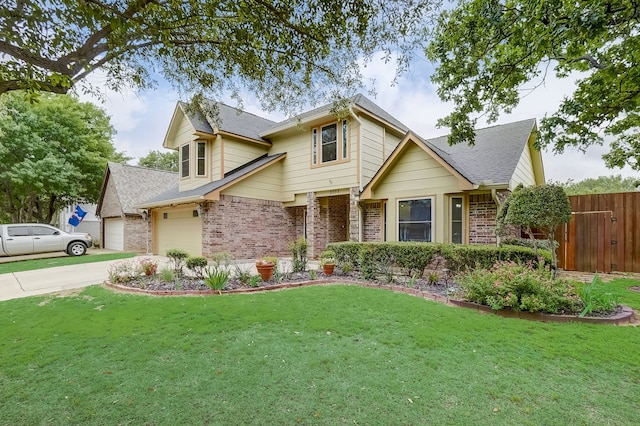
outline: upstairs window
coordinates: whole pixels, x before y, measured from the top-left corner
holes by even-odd
[[[325,126],[321,128],[322,146],[322,163],[333,161],[337,160],[337,139],[338,135],[337,130],[337,124],[330,124],[332,125]]]
[[[181,160],[180,164],[181,172],[181,177],[188,177],[189,175],[190,146],[191,145],[187,144],[181,147]]]
[[[348,129],[347,120],[340,122],[334,123],[312,129],[312,138],[311,157],[313,165],[324,164],[340,160],[348,160]]]
[[[206,145],[205,142],[198,142],[197,145],[197,176],[205,176],[206,172],[205,149]]]

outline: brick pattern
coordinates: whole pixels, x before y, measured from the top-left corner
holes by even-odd
[[[348,241],[359,241],[360,237],[360,232],[359,225],[360,227],[359,206],[358,208],[360,189],[357,187],[350,188],[349,201],[349,230]]]
[[[309,192],[307,195],[306,218],[307,228],[308,252],[308,258],[316,258],[320,253],[326,242],[321,240],[320,224],[321,220],[320,216],[321,212],[320,201],[314,192]]]
[[[289,255],[288,244],[302,234],[296,234],[302,227],[301,208],[286,209],[281,202],[223,195],[219,201],[206,203],[202,208],[203,238],[203,255],[209,257],[216,252],[227,251],[236,259],[252,259],[267,256],[276,256],[281,257]]]
[[[349,219],[350,199],[350,195],[342,195],[340,196],[332,196],[328,197],[327,209],[325,213],[327,217],[323,224],[326,224],[327,239],[327,243],[344,241],[348,240],[350,231],[349,226]]]
[[[381,203],[368,203],[363,205],[363,214],[364,218],[363,222],[363,241],[368,242],[383,241],[383,228],[382,208]]]
[[[124,221],[124,251],[128,251],[140,253],[147,253],[147,239],[151,237],[151,230],[149,227],[149,237],[147,234],[147,222],[140,216],[126,215]],[[150,241],[148,248],[151,249]]]
[[[470,244],[496,244],[497,240],[495,232],[496,219],[497,215],[497,207],[490,194],[477,194],[469,196],[469,239]]]

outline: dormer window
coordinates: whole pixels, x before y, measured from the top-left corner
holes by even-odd
[[[205,154],[206,150],[206,142],[197,142],[197,167],[196,176],[206,176],[206,158]]]
[[[312,129],[312,165],[331,163],[339,160],[346,160],[348,157],[348,132],[347,121],[345,120],[340,123],[336,122]]]
[[[189,176],[189,170],[190,150],[190,146],[191,145],[187,144],[181,147],[181,152],[180,150],[181,155],[180,164],[181,173],[181,177],[184,178]]]

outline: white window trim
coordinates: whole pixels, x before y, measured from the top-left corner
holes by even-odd
[[[421,197],[414,197],[398,199],[396,201],[396,219],[397,241],[412,241],[410,240],[405,240],[401,239],[400,223],[400,203],[404,201],[425,200],[430,200],[431,213],[430,218],[431,216],[430,226],[431,224],[430,235],[430,242],[434,242],[435,238],[435,224],[436,220],[435,215],[435,196],[425,196]]]
[[[345,162],[349,161],[349,152],[350,148],[349,133],[349,124],[347,120],[345,120],[326,123],[318,126],[312,129],[311,148],[311,164],[314,166],[322,166]],[[323,150],[322,137],[322,129],[331,125],[336,125],[336,160],[323,161],[322,154]]]

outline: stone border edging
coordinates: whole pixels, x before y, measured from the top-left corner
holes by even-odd
[[[419,297],[436,302],[469,309],[474,309],[483,313],[494,314],[506,318],[513,318],[544,322],[577,322],[597,324],[607,324],[620,325],[633,323],[636,318],[635,311],[631,308],[621,304],[623,311],[611,317],[580,317],[576,316],[526,312],[507,310],[494,310],[488,306],[460,300],[452,299],[447,297],[417,289],[400,286],[379,284],[352,280],[322,279],[318,280],[279,284],[262,287],[221,291],[209,290],[149,290],[124,286],[105,281],[104,285],[113,289],[124,292],[160,296],[187,296],[210,295],[245,294],[318,285],[337,284],[356,285],[369,288],[384,289]]]

